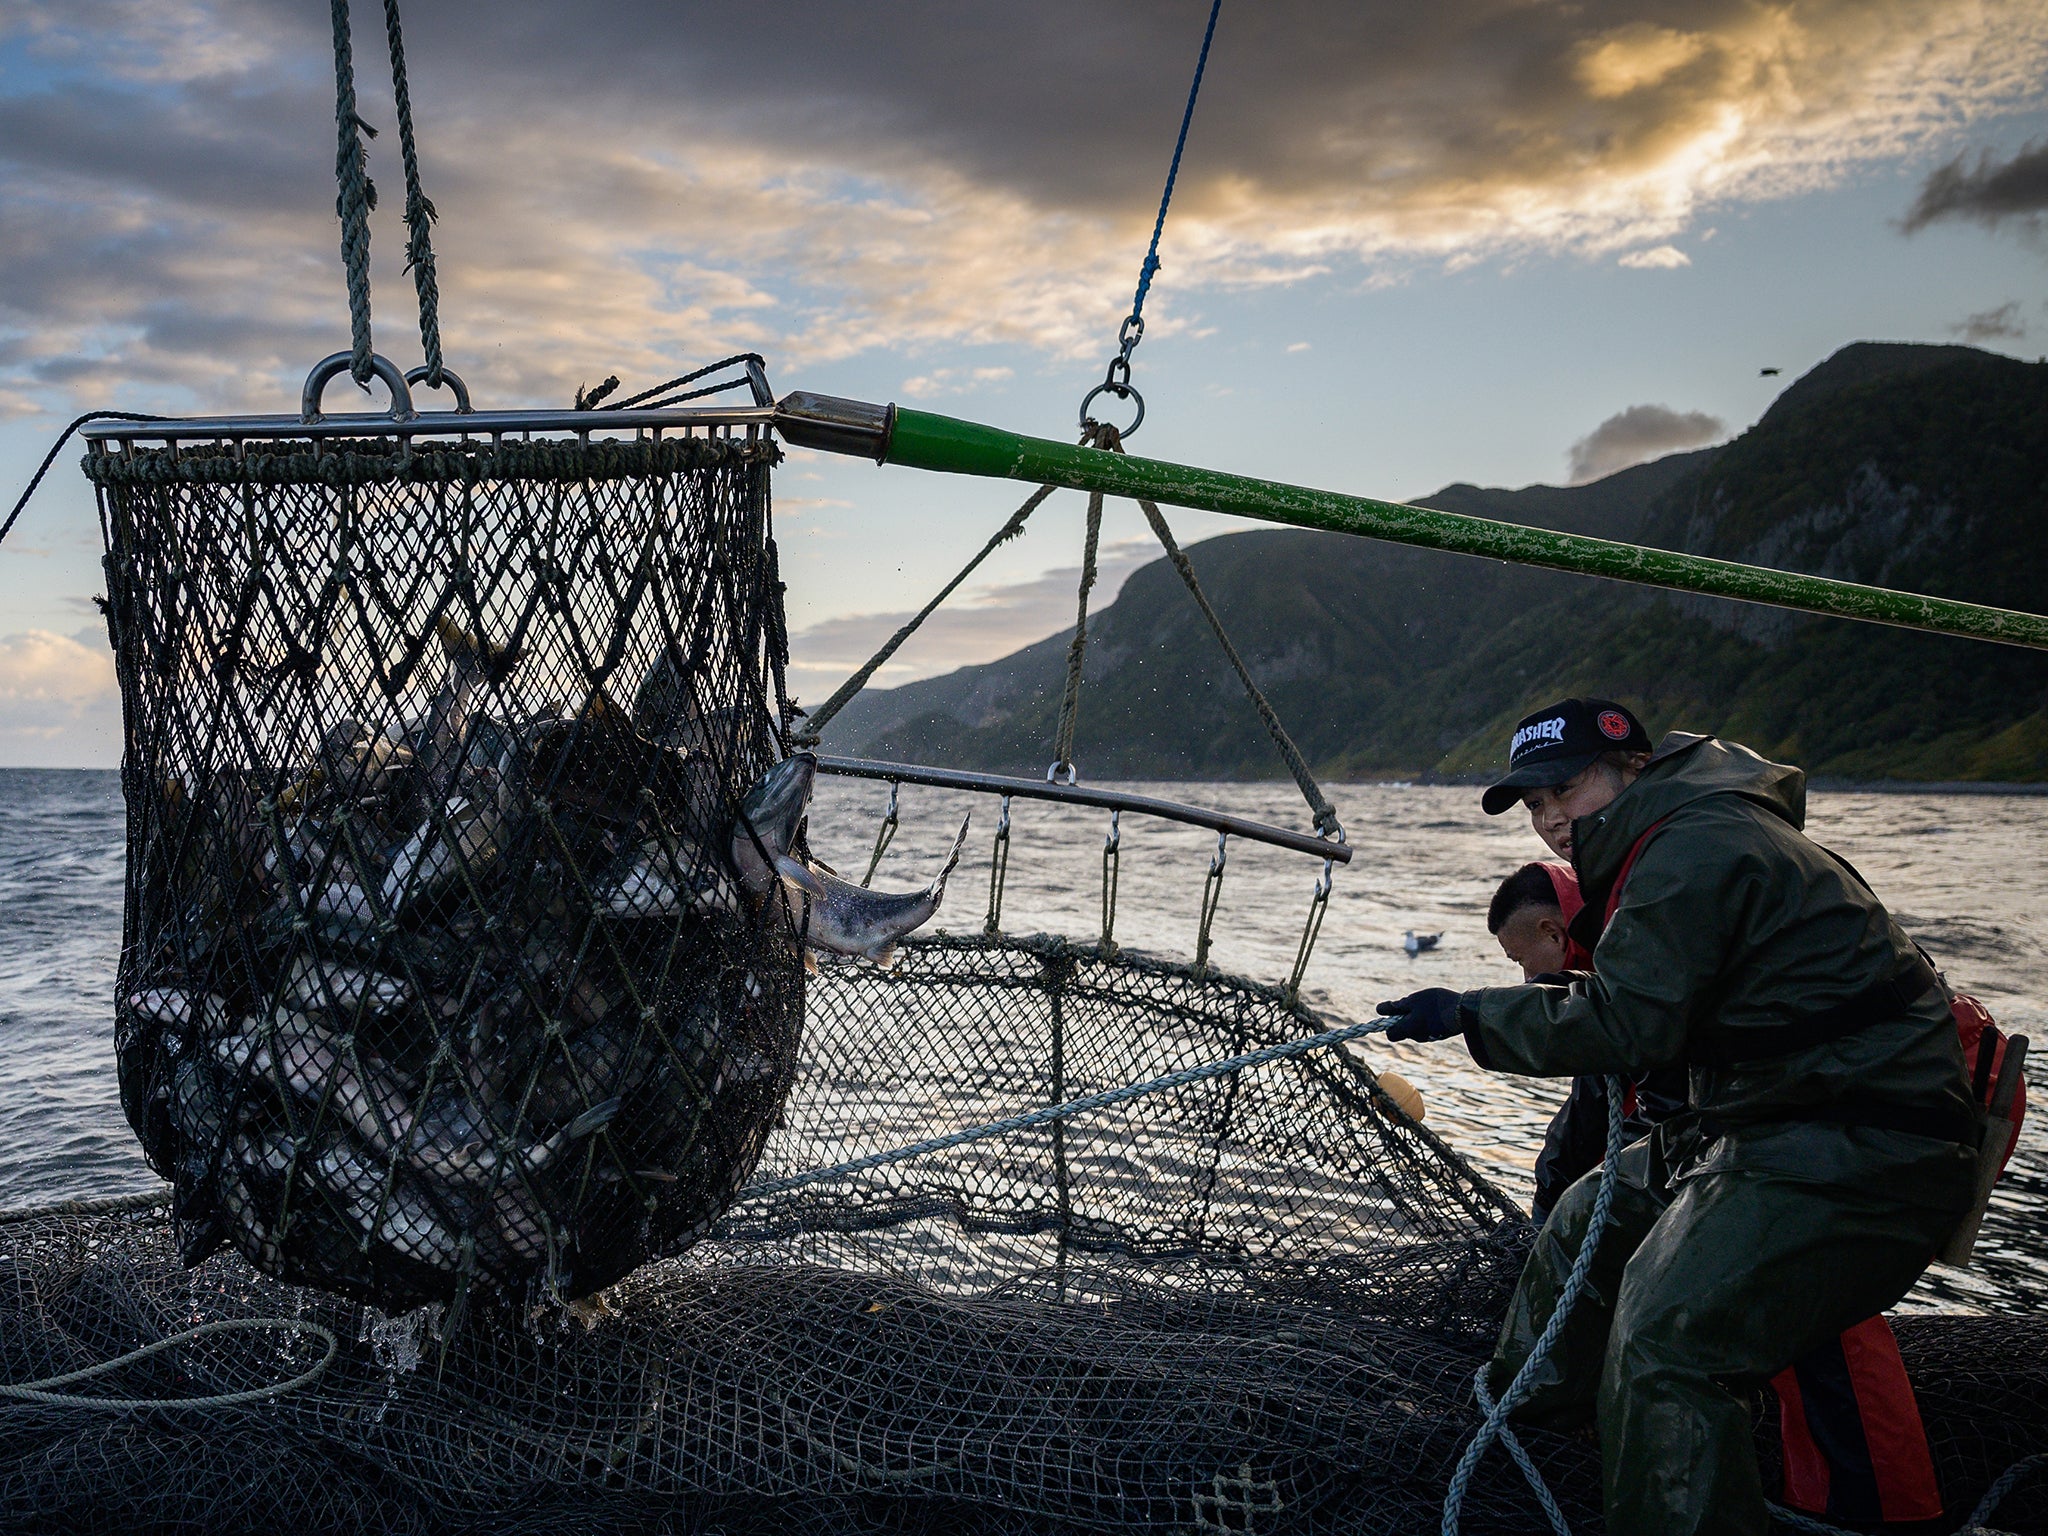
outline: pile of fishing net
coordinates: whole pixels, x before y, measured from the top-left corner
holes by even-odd
[[[15,1382],[58,1375],[219,1317],[283,1318],[325,1325],[341,1347],[316,1380],[263,1401],[122,1414],[34,1404],[6,1407],[0,1517],[26,1526],[395,1532],[1433,1531],[1444,1485],[1475,1420],[1468,1379],[1489,1348],[1529,1231],[1461,1160],[1387,1102],[1360,1060],[1332,1051],[1199,1083],[1114,1111],[737,1204],[686,1254],[645,1267],[578,1308],[473,1300],[458,1324],[436,1306],[399,1315],[262,1277],[231,1252],[184,1269],[162,1215],[50,1216],[0,1227],[0,1376]],[[1309,1032],[1319,1022],[1259,985],[1125,954],[1112,961],[1054,940],[912,940],[898,969],[830,967],[814,981],[794,1084],[760,1162],[763,1180],[1008,1113]],[[2048,1322],[2008,1317],[1899,1320],[1950,1509],[1965,1511],[1999,1471],[2039,1444],[2048,1388]],[[67,1391],[190,1399],[280,1385],[319,1360],[320,1340],[290,1335],[204,1337]],[[1529,1431],[1522,1437],[1576,1526],[1598,1530],[1598,1454],[1587,1440]],[[1496,1452],[1466,1501],[1465,1531],[1547,1530],[1514,1469]],[[2000,1530],[2048,1529],[2042,1489],[2024,1483],[1998,1512]]]

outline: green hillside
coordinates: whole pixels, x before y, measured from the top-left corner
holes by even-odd
[[[1561,692],[1602,691],[1638,707],[1652,726],[1716,730],[1830,777],[1909,780],[2048,781],[2048,655],[1816,618],[1334,535],[1273,529],[1216,537],[1191,551],[1204,585],[1275,706],[1317,768],[1333,776],[1477,773],[1495,763],[1509,723]],[[1628,469],[1591,485],[1503,491],[1456,484],[1424,500],[1430,506],[2024,609],[2048,607],[2048,369],[1967,348],[1861,344],[1847,348],[1793,384],[1754,427],[1730,444]],[[1139,570],[1092,627],[1077,754],[1091,777],[1267,778],[1280,770],[1268,740],[1178,579],[1163,559]],[[998,661],[856,699],[826,736],[831,751],[1015,772],[1040,772],[1050,755],[1067,639],[1062,633]]]

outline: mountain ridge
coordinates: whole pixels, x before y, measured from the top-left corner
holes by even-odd
[[[1314,531],[1267,528],[1211,537],[1188,551],[1208,595],[1284,723],[1320,774],[1464,778],[1492,767],[1508,726],[1530,708],[1566,692],[1603,692],[1638,708],[1652,728],[1712,729],[1837,780],[2048,781],[2048,657],[2006,647],[1868,626]],[[1634,466],[1585,485],[1487,488],[1454,482],[1417,505],[2031,610],[2048,590],[2048,368],[1968,348],[1858,342],[1790,384],[1753,427],[1728,443]],[[1283,771],[1271,743],[1172,568],[1160,559],[1140,568],[1092,622],[1077,736],[1083,768],[1095,777],[1270,778]],[[825,733],[828,751],[1000,771],[1041,773],[1053,740],[1070,631],[989,662],[854,699]]]

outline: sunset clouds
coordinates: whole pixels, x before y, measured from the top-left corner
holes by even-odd
[[[758,348],[787,370],[854,353],[992,343],[1062,358],[1096,347],[1126,299],[1202,18],[1199,4],[756,8],[506,1],[412,7],[409,42],[427,189],[445,215],[439,238],[450,357],[490,399],[559,399],[607,369],[644,379],[732,348]],[[1156,324],[1186,323],[1205,290],[1552,251],[1675,270],[1701,209],[1795,194],[1873,159],[1923,151],[2035,94],[2048,56],[2048,13],[2028,0],[1534,4],[1516,0],[1335,7],[1301,2],[1226,11],[1182,182]],[[204,407],[268,400],[343,334],[332,206],[330,61],[319,8],[241,0],[0,3],[0,411],[134,393]],[[386,196],[374,243],[381,344],[404,360],[417,355],[400,258],[394,134],[371,150]],[[365,116],[391,125],[372,15],[358,21]],[[1951,203],[1992,200],[2019,169],[1957,163]]]
[[[1863,335],[2035,345],[2048,126],[2048,10],[2036,0],[1384,0],[1233,0],[1224,7],[1146,318],[1147,452],[1392,497],[1420,496],[1451,482],[1583,478],[1741,430],[1800,369]],[[1129,303],[1208,7],[1200,0],[892,5],[406,0],[407,43],[425,189],[443,215],[436,232],[446,356],[483,406],[560,404],[614,372],[629,392],[735,350],[765,353],[777,387],[832,388],[1049,432],[1069,422]],[[0,468],[21,485],[64,418],[99,407],[179,413],[291,409],[309,365],[348,341],[335,209],[332,57],[325,8],[302,0],[0,0]],[[798,677],[818,697],[948,577],[1012,503],[993,495],[799,459],[778,483]],[[0,559],[0,762],[30,750],[112,757],[116,708],[90,631],[66,638],[100,579],[88,498],[60,471],[22,524],[51,560]],[[884,684],[996,656],[1069,624],[1077,533],[1040,536],[939,616],[884,674]],[[378,347],[405,367],[420,357],[399,213],[404,197],[378,8],[356,0],[360,112],[375,127],[372,270]],[[1143,550],[1119,549],[1103,599]]]

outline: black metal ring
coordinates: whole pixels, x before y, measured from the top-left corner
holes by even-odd
[[[1080,408],[1080,423],[1084,430],[1090,419],[1089,408],[1098,396],[1107,392],[1136,402],[1136,414],[1130,425],[1120,430],[1119,437],[1126,440],[1137,431],[1145,417],[1145,403],[1141,394],[1134,385],[1114,385],[1105,382],[1092,388],[1084,398]]]

